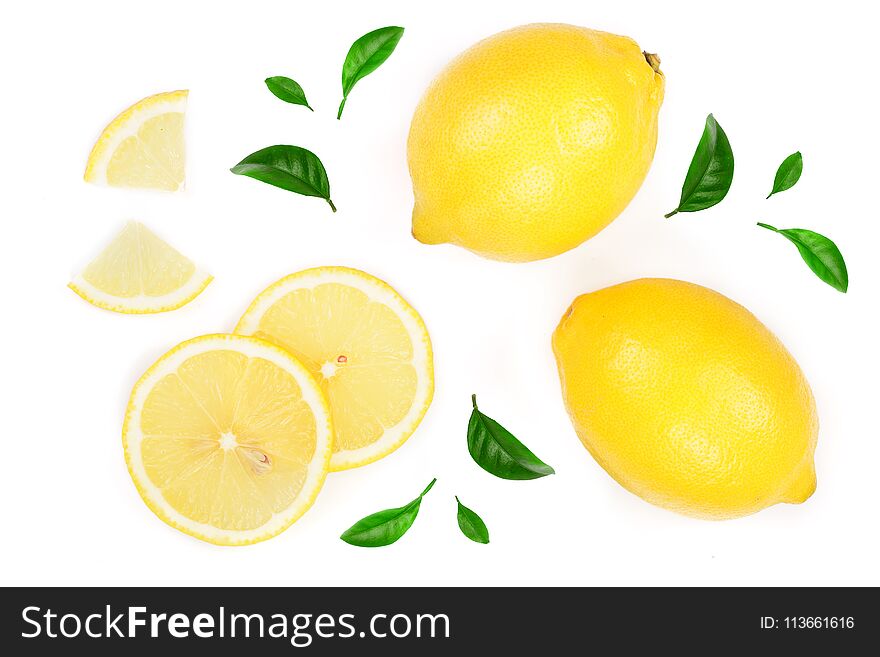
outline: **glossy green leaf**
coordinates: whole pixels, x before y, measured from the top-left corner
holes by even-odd
[[[711,113],[706,120],[705,128],[688,170],[683,186],[679,206],[664,217],[668,218],[680,212],[694,212],[706,209],[720,203],[726,196],[732,183],[734,171],[734,157],[729,141],[725,133]]]
[[[795,152],[784,160],[779,167],[776,174],[772,191],[767,197],[768,199],[775,194],[790,189],[797,183],[801,176],[803,168],[802,154],[799,152]]]
[[[466,537],[475,542],[483,544],[490,543],[488,530],[484,522],[479,515],[469,508],[463,505],[457,496],[455,498],[458,505],[457,519],[460,530]]]
[[[529,480],[555,474],[554,469],[542,461],[514,436],[496,421],[482,413],[478,408],[475,394],[472,398],[473,408],[468,427],[467,438],[469,453],[477,464],[488,472],[500,478],[512,480]]]
[[[802,258],[811,270],[823,281],[838,290],[845,293],[848,288],[848,273],[844,259],[840,251],[834,242],[828,238],[816,232],[804,229],[778,229],[765,223],[758,223],[757,225],[786,237],[790,241],[795,244]]]
[[[388,59],[403,36],[404,27],[389,26],[375,30],[364,35],[354,42],[347,53],[342,70],[342,83],[343,97],[338,110],[337,119],[340,119],[348,97],[357,82],[374,71]]]
[[[282,76],[274,76],[266,79],[265,82],[270,92],[283,101],[292,104],[304,106],[314,112],[313,108],[309,104],[303,89],[298,83],[290,78]]]
[[[323,164],[315,154],[301,147],[289,145],[274,145],[253,153],[230,169],[235,174],[247,176],[274,186],[302,195],[324,198],[335,213],[336,208],[330,197],[329,181]]]
[[[362,547],[380,547],[392,544],[402,537],[410,528],[417,517],[422,499],[430,490],[436,482],[436,477],[431,482],[418,497],[406,505],[401,507],[384,510],[370,515],[360,520],[342,534],[339,538],[352,545]]]

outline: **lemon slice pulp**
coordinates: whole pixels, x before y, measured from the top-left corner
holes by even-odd
[[[277,344],[294,354],[315,377],[327,397],[333,418],[335,439],[331,471],[361,466],[379,459],[396,449],[413,433],[425,414],[433,396],[433,366],[431,342],[426,327],[417,312],[386,283],[361,271],[340,267],[321,267],[300,272],[280,280],[259,295],[239,322],[235,333],[255,336]]]
[[[182,90],[153,95],[134,104],[114,119],[103,131],[90,153],[84,176],[85,181],[120,187],[147,188],[174,191],[183,189],[185,181],[185,156],[184,123],[188,91]]]
[[[81,297],[96,306],[122,313],[136,314],[164,312],[178,308],[190,302],[202,292],[212,280],[212,276],[197,268],[195,264],[158,237],[145,226],[137,222],[129,222],[114,239],[68,286]]]
[[[251,544],[275,536],[296,521],[312,504],[323,483],[328,468],[332,445],[331,419],[325,398],[308,371],[286,351],[261,340],[239,336],[211,335],[187,341],[164,355],[144,374],[132,392],[123,428],[123,443],[130,474],[145,503],[166,523],[201,540],[223,545]]]

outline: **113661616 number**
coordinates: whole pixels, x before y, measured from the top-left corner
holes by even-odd
[[[786,629],[854,629],[854,617],[848,616],[788,616],[783,619],[782,626]]]

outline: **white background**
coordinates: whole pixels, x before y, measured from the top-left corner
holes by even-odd
[[[878,585],[878,494],[877,209],[877,10],[864,2],[813,3],[597,2],[190,2],[155,0],[144,2],[27,2],[7,6],[0,29],[5,99],[0,107],[3,322],[0,580],[16,585],[542,585]],[[330,476],[313,509],[280,537],[247,548],[218,548],[165,527],[140,500],[124,466],[119,429],[130,388],[145,368],[174,344],[199,334],[230,330],[253,296],[278,277],[303,268],[331,264],[359,267],[390,282],[423,314],[435,346],[436,396],[424,422],[405,446],[375,465]],[[676,277],[711,287],[746,305],[786,343],[813,385],[821,422],[817,459],[818,491],[802,506],[779,505],[738,521],[708,522],[681,517],[643,502],[617,485],[584,451],[564,413],[549,335],[575,295],[645,275]],[[538,21],[568,22],[628,35],[661,56],[668,83],[654,168],[626,212],[596,238],[560,257],[531,264],[494,263],[452,246],[423,246],[410,237],[411,193],[404,152],[409,119],[423,89],[450,58],[479,39],[511,26]],[[159,316],[123,316],[95,309],[65,287],[70,278],[130,218],[141,220],[217,277],[191,306]],[[188,87],[188,190],[179,195],[91,187],[81,180],[86,157],[101,128],[127,105],[151,93]],[[557,469],[558,475],[530,482],[506,482],[484,473],[469,458],[464,437],[473,391],[484,408]],[[708,112],[714,112],[733,144],[737,164],[734,186],[723,204],[705,212],[662,219],[677,204],[681,183]],[[317,152],[328,169],[337,215],[323,201],[296,196],[227,171],[252,150],[276,143],[293,143]],[[408,502],[435,476],[439,478],[411,532],[390,548],[367,550],[348,546],[336,537],[366,513]],[[846,296],[818,281],[786,240],[754,226],[756,221],[820,231],[835,240],[846,257],[852,283]],[[341,122],[336,122],[341,62],[353,39],[389,23],[407,27],[391,60],[354,89]],[[456,526],[454,493],[485,518],[493,539],[488,547],[466,541]],[[796,188],[765,202],[778,163],[797,148],[804,153],[804,175]],[[316,113],[274,99],[262,82],[269,75],[287,75],[301,82]]]

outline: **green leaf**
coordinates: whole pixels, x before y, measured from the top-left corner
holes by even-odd
[[[292,104],[304,106],[313,111],[307,100],[303,89],[298,83],[290,78],[282,76],[274,76],[266,79],[265,82],[270,92],[283,101]]]
[[[690,165],[683,185],[679,206],[664,217],[668,218],[680,212],[694,212],[706,209],[720,203],[726,196],[731,186],[734,172],[734,159],[732,150],[725,132],[710,113],[706,120],[705,128]]]
[[[841,292],[847,292],[848,286],[848,273],[844,259],[840,251],[834,242],[828,238],[816,232],[804,229],[778,229],[772,226],[758,222],[759,226],[782,235],[795,244],[801,256],[808,266],[820,279]]]
[[[477,464],[488,472],[500,478],[512,480],[529,480],[555,474],[554,469],[542,461],[508,431],[493,419],[483,414],[477,407],[476,396],[472,395],[473,410],[469,422],[467,436],[469,453]]]
[[[803,168],[803,161],[801,152],[795,152],[784,160],[779,167],[776,174],[772,191],[766,198],[768,199],[775,194],[790,189],[797,183],[801,176]]]
[[[350,48],[344,62],[342,72],[342,83],[343,97],[338,110],[337,119],[340,119],[349,94],[357,82],[374,71],[386,61],[393,52],[403,35],[404,27],[389,26],[375,30],[364,35],[355,41]]]
[[[435,477],[418,497],[405,506],[384,510],[370,515],[360,520],[342,534],[339,538],[352,545],[362,547],[380,547],[392,544],[402,537],[413,524],[418,514],[422,498],[428,493],[437,480]]]
[[[274,186],[303,195],[324,198],[335,213],[336,208],[330,197],[329,181],[324,166],[315,154],[301,147],[289,145],[276,145],[254,152],[229,170],[236,174],[247,176]]]
[[[483,520],[472,510],[462,504],[457,496],[455,496],[458,507],[457,519],[460,530],[466,537],[475,542],[483,544],[490,543],[488,530]]]

